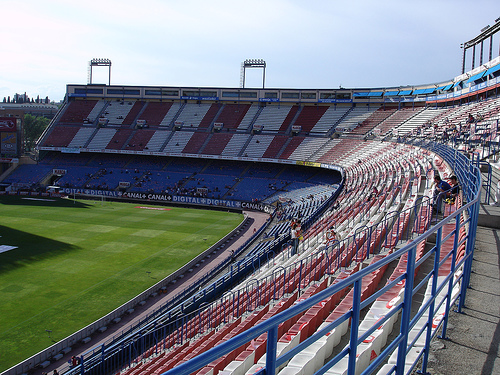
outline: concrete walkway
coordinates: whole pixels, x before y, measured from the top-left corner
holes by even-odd
[[[500,229],[498,225],[500,218],[500,208],[482,204],[476,240],[470,287],[466,296],[465,308],[461,313],[451,312],[446,339],[435,338],[431,346],[431,353],[427,372],[432,375],[500,375],[500,262]]]

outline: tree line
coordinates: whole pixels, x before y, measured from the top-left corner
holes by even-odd
[[[48,118],[41,116],[36,116],[29,114],[24,114],[24,133],[25,151],[28,152],[32,150],[37,140],[48,126],[50,122]]]

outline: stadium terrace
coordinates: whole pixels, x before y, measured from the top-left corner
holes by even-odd
[[[195,260],[106,316],[6,371],[4,375],[16,375],[29,371],[40,373],[53,368],[64,374],[176,374],[311,374],[408,373],[415,369],[426,372],[431,340],[440,334],[445,338],[450,310],[464,307],[473,259],[482,183],[480,163],[499,151],[500,88],[500,56],[452,79],[429,85],[367,89],[277,89],[164,87],[68,84],[65,102],[37,143],[37,164],[15,160],[21,147],[17,123],[2,129],[2,152],[12,167],[1,180],[6,194],[47,194],[47,187],[52,187],[51,197],[101,197],[128,200],[266,212],[266,221],[243,245],[229,251],[226,237]],[[139,323],[131,323],[120,334],[93,345],[93,338],[128,316],[177,283],[217,252],[224,255],[214,268],[207,271],[202,283],[194,281]],[[431,182],[437,174],[444,180],[456,175],[461,186],[451,201],[451,191],[437,192]],[[244,231],[244,223],[229,238]],[[488,185],[487,204],[492,195]]]

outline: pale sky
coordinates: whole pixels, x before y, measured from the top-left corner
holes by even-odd
[[[226,87],[239,87],[241,63],[246,59],[264,59],[267,64],[265,86],[269,88],[295,88],[314,89],[335,88],[392,87],[443,82],[461,74],[462,52],[459,45],[477,36],[485,25],[493,25],[500,14],[499,0],[418,0],[381,1],[358,0],[353,1],[321,0],[141,0],[87,0],[79,1],[57,0],[0,0],[0,98],[26,92],[31,97],[46,97],[57,101],[63,98],[68,84],[86,84],[88,79],[88,63],[93,58],[108,58],[112,61],[111,85]],[[262,69],[247,69],[246,87],[262,87]],[[108,83],[107,68],[93,68],[93,83]],[[499,43],[497,35],[494,39],[493,58],[499,55]]]

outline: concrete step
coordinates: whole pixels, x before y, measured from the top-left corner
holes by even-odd
[[[478,226],[486,227],[489,228],[500,229],[500,206],[488,205],[482,202],[480,206],[480,211],[478,217]]]

